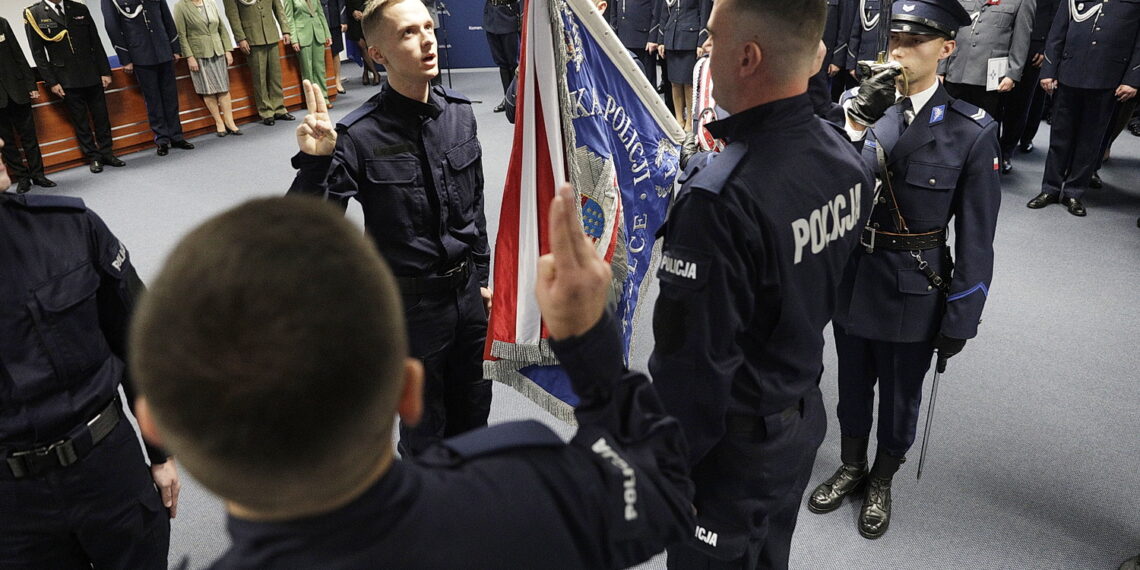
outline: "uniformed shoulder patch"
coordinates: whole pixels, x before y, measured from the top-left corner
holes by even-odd
[[[435,88],[438,94],[443,96],[452,102],[471,104],[471,100],[466,96],[461,93],[442,86],[436,86]]]
[[[379,104],[379,93],[368,100],[359,107],[342,118],[337,124],[337,128],[341,130],[346,129],[365,117],[375,110]]]
[[[82,199],[77,197],[60,196],[42,195],[38,194],[32,195],[26,194],[18,197],[14,202],[23,204],[26,207],[33,209],[67,209],[79,211],[86,211],[87,207]]]
[[[985,127],[994,122],[994,118],[987,113],[982,109],[961,99],[957,99],[951,105],[951,109],[972,120],[981,126]]]
[[[535,420],[527,420],[500,423],[484,429],[473,430],[458,436],[447,439],[432,447],[416,458],[419,463],[435,466],[456,466],[478,457],[496,454],[521,448],[558,447],[565,445],[564,441],[546,425]]]
[[[858,92],[858,87],[856,87],[843,92],[840,96],[838,103],[841,105],[846,101],[856,96]]]
[[[688,289],[697,290],[703,289],[707,281],[707,276],[710,269],[709,255],[685,247],[677,246],[671,246],[666,242],[656,277],[664,284],[672,285]]]
[[[703,190],[710,193],[719,195],[731,174],[747,153],[748,145],[742,142],[734,142],[713,158],[698,171],[692,174],[688,181],[688,188]]]

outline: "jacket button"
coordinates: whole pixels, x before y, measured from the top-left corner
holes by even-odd
[[[936,179],[932,178],[927,182],[932,186],[936,184]]]
[[[932,286],[928,285],[927,287],[927,291],[928,291],[932,290]]]
[[[1091,45],[1095,45],[1097,44],[1097,40],[1096,42],[1095,40],[1091,42]]]

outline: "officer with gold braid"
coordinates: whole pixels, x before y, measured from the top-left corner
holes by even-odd
[[[104,165],[120,167],[126,164],[113,155],[110,122],[103,90],[111,83],[111,72],[107,57],[88,8],[83,4],[69,0],[42,0],[24,9],[26,35],[33,58],[46,87],[56,96],[63,100],[74,128],[81,152],[87,157],[91,173],[102,172]]]

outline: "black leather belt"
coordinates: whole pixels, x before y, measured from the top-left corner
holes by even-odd
[[[776,420],[785,421],[797,415],[802,416],[804,408],[804,399],[800,398],[796,403],[781,411],[764,416],[729,414],[725,416],[726,434],[757,441],[761,441],[767,438],[768,434],[767,424],[771,421]]]
[[[412,296],[453,292],[462,287],[466,284],[470,275],[470,264],[465,260],[437,276],[423,277],[395,277],[402,296]]]
[[[68,437],[51,444],[32,449],[9,453],[5,460],[12,477],[19,479],[36,475],[52,469],[69,466],[82,459],[117,426],[122,417],[121,401],[117,396],[109,405],[91,419],[68,434]],[[0,470],[0,475],[8,475],[4,470]]]
[[[880,249],[900,251],[922,251],[940,248],[946,244],[947,236],[947,230],[943,228],[932,232],[917,234],[902,234],[880,230],[869,226],[863,229],[862,243],[870,252],[876,249]]]

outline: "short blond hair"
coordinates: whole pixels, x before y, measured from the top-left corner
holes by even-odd
[[[362,31],[365,37],[365,40],[368,45],[373,45],[369,38],[369,31],[374,29],[380,25],[383,20],[385,10],[397,4],[407,1],[408,0],[368,0],[365,5],[361,22]]]

